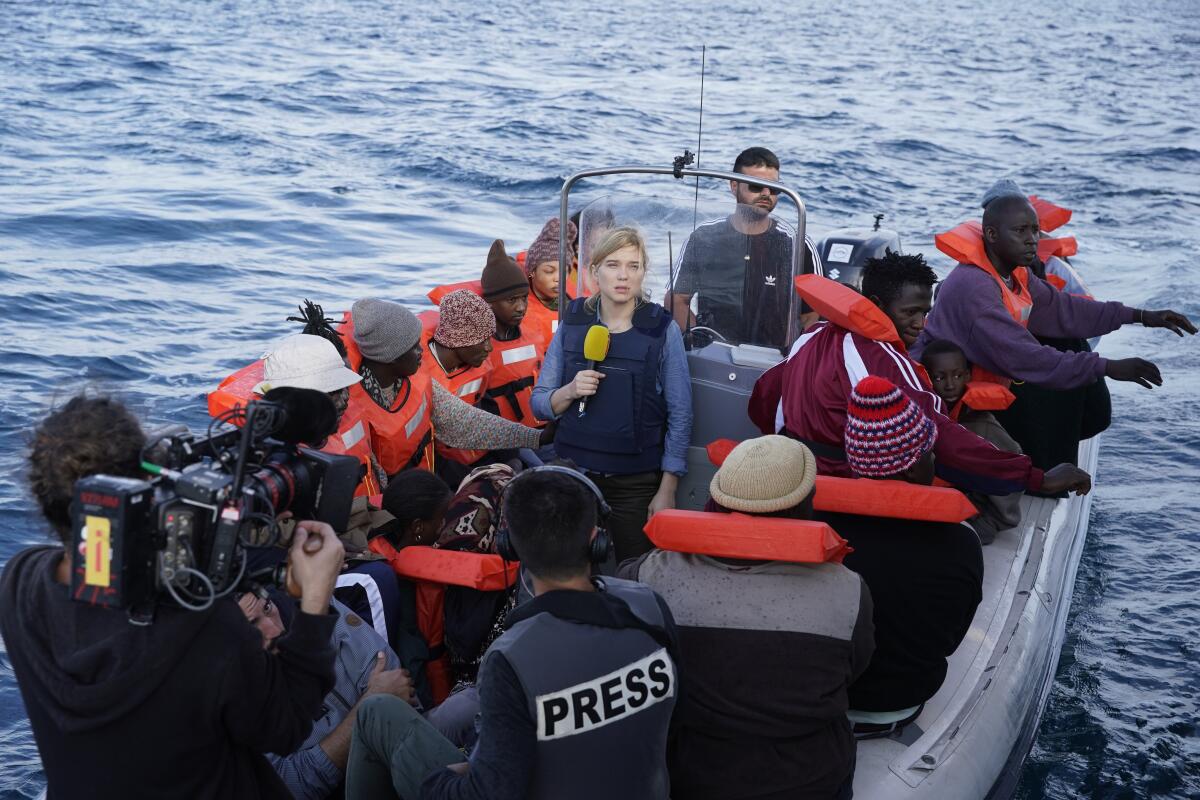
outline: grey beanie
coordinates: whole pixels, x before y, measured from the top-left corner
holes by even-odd
[[[419,319],[404,306],[394,302],[364,297],[353,304],[351,313],[354,331],[354,339],[363,357],[382,363],[392,363],[406,353],[420,340],[422,329]]]
[[[1002,197],[1016,197],[1027,198],[1026,194],[1016,182],[1008,178],[1004,178],[995,182],[992,186],[983,196],[980,207],[985,208],[993,201]]]

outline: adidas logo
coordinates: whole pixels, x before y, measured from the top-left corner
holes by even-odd
[[[769,275],[765,277],[765,285],[769,287],[776,287],[776,275]]]

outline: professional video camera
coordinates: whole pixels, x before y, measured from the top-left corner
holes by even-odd
[[[247,547],[266,547],[278,542],[277,515],[289,510],[295,518],[327,522],[336,532],[346,530],[362,466],[355,457],[333,455],[298,445],[321,440],[328,431],[314,434],[308,418],[315,402],[328,419],[336,419],[330,400],[319,392],[292,389],[271,392],[280,402],[254,401],[214,420],[204,438],[198,439],[189,432],[157,438],[143,450],[142,468],[154,478],[144,480],[103,475],[85,477],[74,484],[71,596],[81,602],[129,610],[131,621],[150,622],[157,602],[169,600],[189,610],[206,610],[216,599],[236,591],[247,573]]]

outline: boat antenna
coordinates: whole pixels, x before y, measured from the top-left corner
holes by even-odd
[[[699,114],[696,159],[696,168],[700,168],[700,157],[702,140],[703,122],[704,90],[706,67],[706,44],[702,44],[702,63],[700,89]],[[697,228],[698,212],[699,175],[695,177],[694,209],[693,218],[693,231]]]

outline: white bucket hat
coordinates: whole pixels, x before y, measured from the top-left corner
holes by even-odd
[[[311,389],[329,393],[345,388],[361,381],[361,376],[347,368],[333,343],[320,336],[304,334],[296,334],[287,337],[278,342],[271,351],[264,355],[264,379],[252,388],[255,393],[264,394],[272,389],[283,387]]]

